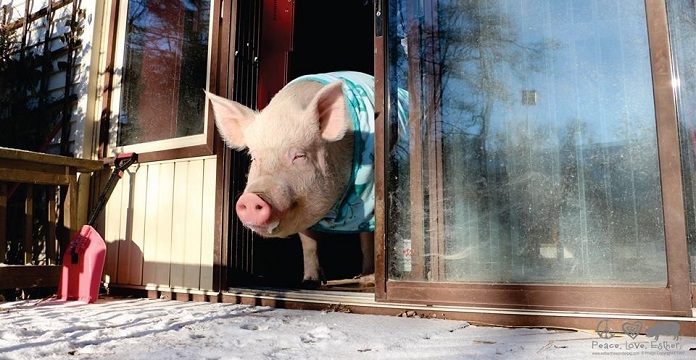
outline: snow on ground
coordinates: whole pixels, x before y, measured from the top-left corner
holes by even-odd
[[[280,309],[246,305],[139,299],[101,299],[94,304],[45,302],[31,300],[0,303],[0,359],[148,359],[441,359],[528,359],[639,358],[696,359],[696,338],[684,337],[674,340],[670,337],[662,337],[656,342],[642,334],[634,338],[624,336],[605,340],[590,332],[582,332],[521,328],[515,329],[473,326],[461,321]],[[662,343],[663,349],[651,346]]]

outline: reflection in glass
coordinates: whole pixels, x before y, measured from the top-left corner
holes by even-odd
[[[392,150],[387,181],[389,278],[403,280],[514,283],[599,284],[666,284],[666,260],[652,85],[644,0],[486,0],[417,2],[394,0],[389,2],[387,55],[390,98],[394,99],[398,88],[408,89],[410,98],[408,144]]]
[[[685,198],[688,248],[691,259],[691,283],[696,283],[696,49],[693,45],[696,41],[696,6],[692,0],[671,0],[667,2],[672,54],[676,71],[675,86],[677,98],[679,128],[681,143],[681,155]]]
[[[206,84],[210,0],[193,0],[165,2],[150,0],[129,0],[128,7],[126,38],[126,54],[124,67],[123,96],[119,120],[119,145],[127,145],[199,134],[203,133],[204,88]]]

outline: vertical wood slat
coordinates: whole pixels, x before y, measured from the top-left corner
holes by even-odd
[[[69,234],[67,240],[68,243],[74,236],[78,229],[77,219],[78,205],[77,175],[76,169],[72,168],[66,168],[66,175],[68,175],[69,181],[67,195],[64,207],[64,213],[68,214],[68,216],[64,216],[64,226],[68,231]]]
[[[188,188],[188,182],[189,162],[179,162],[175,164],[174,175],[173,220],[171,244],[171,262],[170,287],[184,287],[184,255],[186,236],[186,210],[188,206],[188,197],[186,196]]]
[[[6,262],[7,236],[7,206],[8,202],[7,187],[7,182],[0,182],[0,263]]]
[[[142,283],[146,285],[156,285],[155,279],[156,277],[156,252],[158,233],[157,214],[162,210],[158,206],[158,200],[160,192],[158,189],[160,174],[159,176],[160,164],[152,164],[146,166],[147,172],[147,177],[145,202],[141,204],[145,207],[142,222],[143,243],[142,247],[143,253]]]
[[[213,289],[213,273],[215,249],[215,206],[214,208],[216,193],[215,189],[216,179],[216,161],[213,159],[207,159],[204,164],[204,180],[201,217],[202,221],[201,240],[201,256],[200,260],[201,266],[200,282],[199,287],[202,289]]]
[[[107,283],[118,282],[118,268],[119,250],[120,242],[125,239],[121,224],[125,223],[122,218],[123,213],[122,208],[123,200],[124,188],[126,189],[128,173],[126,173],[119,183],[117,183],[105,207],[104,238],[107,246],[104,273],[104,279]],[[106,179],[101,176],[99,189],[103,189],[106,184]]]
[[[161,164],[159,171],[159,178],[156,184],[157,190],[159,194],[158,201],[158,211],[155,219],[157,228],[157,235],[154,260],[155,262],[155,275],[154,282],[158,285],[170,285],[170,269],[171,257],[172,235],[173,232],[172,227],[174,221],[173,216],[174,186],[174,162]]]
[[[129,251],[129,246],[131,237],[132,208],[133,204],[131,202],[133,199],[132,193],[133,177],[130,172],[126,172],[122,178],[123,190],[121,196],[121,207],[119,210],[119,214],[117,234],[118,254],[116,266],[117,282],[121,284],[128,284],[129,280],[130,263],[131,259]]]
[[[133,174],[134,182],[132,191],[133,195],[133,204],[130,237],[128,256],[130,260],[130,266],[128,284],[135,285],[142,285],[144,249],[146,241],[145,236],[145,220],[148,212],[147,201],[147,193],[148,171],[151,166],[141,166],[137,172]]]
[[[47,212],[48,218],[46,238],[46,249],[47,265],[57,265],[57,260],[56,251],[57,247],[56,230],[57,223],[56,204],[56,186],[47,186],[48,202],[48,207]]]
[[[24,246],[24,264],[32,264],[33,235],[33,184],[26,184],[25,203],[25,223]]]
[[[183,219],[186,223],[184,247],[184,262],[185,266],[184,277],[184,286],[187,288],[198,288],[200,284],[201,239],[203,198],[203,160],[197,160],[189,162],[188,183],[188,187],[186,195],[188,197],[185,220]],[[209,206],[214,206],[214,204],[209,204]]]

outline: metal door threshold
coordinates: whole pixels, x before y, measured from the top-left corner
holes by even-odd
[[[375,301],[373,293],[364,293],[345,291],[337,291],[267,288],[231,288],[222,295],[229,295],[238,297],[290,302],[298,302],[314,304],[354,306],[399,310],[409,310],[435,312],[468,313],[506,315],[548,316],[557,317],[588,318],[604,319],[609,317],[615,319],[696,322],[696,317],[680,317],[617,313],[595,313],[547,310],[515,309],[455,306],[441,305],[432,305],[380,302]]]
[[[374,307],[382,304],[375,301],[373,293],[365,292],[337,291],[316,290],[294,289],[268,288],[262,287],[258,288],[230,288],[224,295],[232,295],[242,297],[248,297],[262,299],[285,301],[296,301],[319,304],[338,304],[354,306],[367,306]]]

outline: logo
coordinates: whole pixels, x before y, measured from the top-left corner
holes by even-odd
[[[599,337],[603,339],[610,339],[614,337],[614,335],[611,330],[609,326],[609,321],[610,320],[606,319],[601,321],[597,324],[596,331]]]
[[[622,329],[624,333],[632,339],[634,339],[639,335],[642,328],[642,323],[639,321],[637,321],[633,323],[628,322],[624,322],[622,325]]]
[[[677,321],[657,322],[643,330],[644,327],[642,321],[632,320],[626,320],[621,323],[621,330],[613,331],[611,327],[609,318],[598,321],[595,331],[600,339],[592,340],[591,344],[593,350],[598,351],[594,354],[640,354],[644,356],[650,355],[681,354],[685,352],[682,344],[678,342],[680,326]],[[631,339],[627,339],[615,338],[622,333]],[[644,332],[646,339],[639,339],[639,335]],[[667,339],[663,337],[672,337]]]
[[[654,337],[655,341],[659,340],[659,336],[671,336],[674,338],[671,340],[679,340],[679,334],[680,326],[678,322],[672,321],[668,322],[657,323],[650,327],[646,331],[646,336],[650,337]]]

